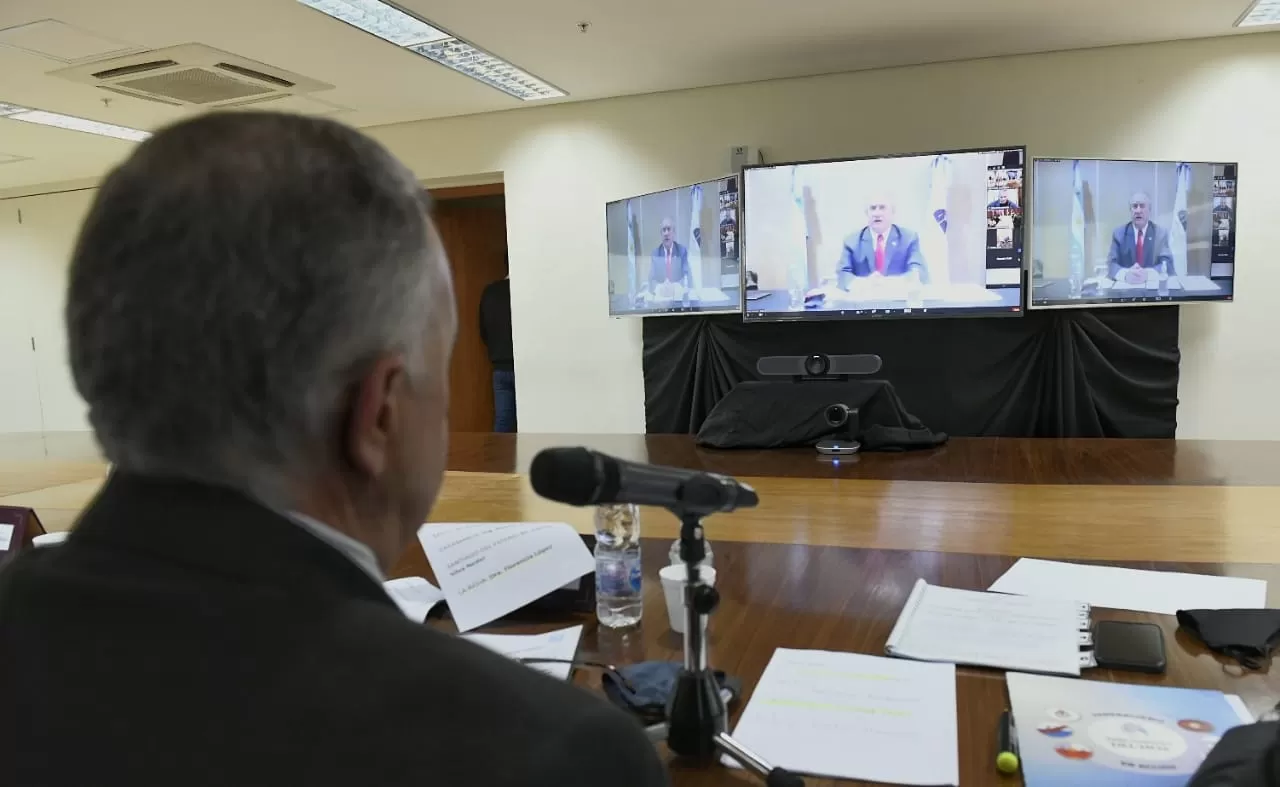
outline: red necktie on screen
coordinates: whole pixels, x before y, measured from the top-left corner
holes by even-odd
[[[674,276],[672,256],[673,249],[666,249],[666,265],[667,273],[666,277],[668,281],[674,281]]]
[[[1136,237],[1136,251],[1135,264],[1141,266],[1144,259],[1143,253],[1144,249],[1144,238],[1145,232],[1142,230],[1137,230],[1135,227]]]
[[[876,273],[884,274],[886,269],[885,251],[884,240],[884,235],[876,235],[875,262]]]

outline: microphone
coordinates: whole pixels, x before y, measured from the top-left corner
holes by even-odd
[[[531,482],[535,492],[547,499],[576,506],[618,503],[660,506],[679,512],[704,515],[758,505],[758,497],[753,488],[726,476],[705,472],[625,461],[581,447],[544,449],[535,456],[530,469]]]

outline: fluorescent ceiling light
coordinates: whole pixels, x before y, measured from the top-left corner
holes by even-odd
[[[366,31],[395,44],[406,47],[418,44],[450,38],[448,34],[399,9],[376,0],[300,0],[306,5],[339,20]]]
[[[523,70],[499,58],[458,39],[449,39],[410,47],[414,51],[434,61],[524,100],[533,100],[565,96],[564,92],[547,84]]]
[[[1280,0],[1256,0],[1245,14],[1236,22],[1234,26],[1241,27],[1280,24]]]
[[[458,38],[405,11],[379,0],[298,0],[303,4],[325,14],[434,61],[522,100],[534,100],[563,97],[566,93],[521,69]]]
[[[0,118],[25,122],[111,137],[131,141],[143,141],[151,136],[150,132],[107,123],[4,103],[0,103]]]

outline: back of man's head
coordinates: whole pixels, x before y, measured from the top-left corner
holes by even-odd
[[[442,251],[425,211],[425,197],[410,172],[377,143],[350,128],[330,121],[269,113],[217,113],[181,123],[157,133],[105,179],[83,226],[72,260],[66,314],[72,373],[103,451],[121,470],[185,478],[236,487],[266,498],[279,498],[298,476],[341,463],[341,414],[367,365],[390,352],[403,356],[408,377],[431,374],[429,335],[453,331],[452,294]]]

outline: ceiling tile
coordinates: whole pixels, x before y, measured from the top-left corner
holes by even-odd
[[[47,19],[0,30],[0,45],[12,47],[45,57],[65,62],[78,62],[136,49],[134,45],[98,35],[53,19]]]

